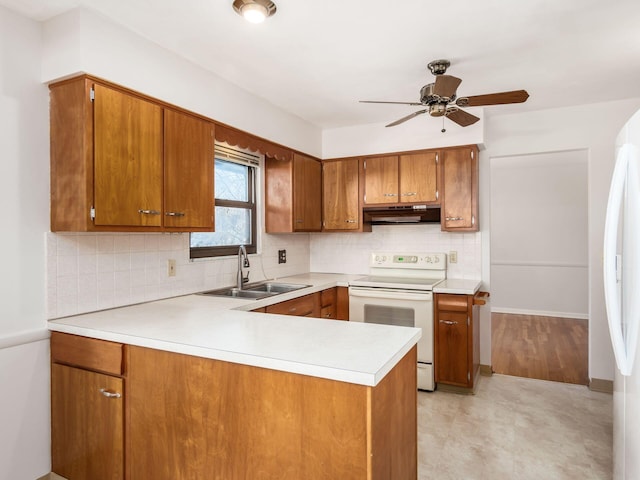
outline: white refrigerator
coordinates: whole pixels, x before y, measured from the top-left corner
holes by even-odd
[[[617,366],[614,384],[614,432],[613,447],[615,480],[640,480],[640,357],[638,343],[640,335],[640,110],[629,119],[618,136],[616,142],[616,160],[607,209],[603,256],[605,293],[610,334]]]

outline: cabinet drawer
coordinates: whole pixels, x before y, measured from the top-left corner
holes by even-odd
[[[282,314],[286,315],[305,316],[317,316],[319,313],[320,292],[308,295],[307,295],[294,299],[266,307],[266,313]]]
[[[455,311],[467,311],[468,305],[467,295],[453,294],[438,294],[436,302],[438,310]]]
[[[116,375],[121,375],[124,373],[123,368],[123,344],[56,332],[52,332],[50,341],[51,343],[51,358],[54,363],[59,363]]]
[[[321,306],[324,307],[331,306],[336,304],[337,289],[334,287],[321,291]]]
[[[322,318],[329,319],[336,319],[336,310],[335,305],[331,305],[327,306],[322,306],[321,311],[320,317]]]

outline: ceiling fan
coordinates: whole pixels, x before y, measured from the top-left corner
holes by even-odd
[[[457,89],[462,80],[456,77],[444,74],[451,63],[447,60],[436,60],[428,63],[428,68],[435,77],[435,81],[422,87],[419,102],[364,101],[359,103],[401,104],[415,106],[423,106],[427,108],[415,112],[389,124],[385,127],[396,126],[417,116],[427,113],[433,117],[446,117],[463,127],[471,125],[477,122],[479,118],[461,109],[463,107],[469,107],[519,103],[525,102],[530,95],[524,90],[519,90],[472,96],[462,97],[457,97]],[[446,132],[443,127],[442,132]]]

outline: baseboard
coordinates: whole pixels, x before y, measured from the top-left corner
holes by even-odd
[[[590,378],[589,389],[593,391],[612,394],[614,389],[613,381],[609,380],[600,379],[594,378]]]
[[[52,472],[36,479],[37,480],[67,480],[67,479],[56,474]]]
[[[492,306],[491,313],[500,313],[522,315],[542,316],[549,317],[566,318],[587,320],[589,319],[588,314],[581,313],[563,312],[544,311],[523,309],[519,309],[498,307]]]
[[[485,376],[492,376],[493,372],[492,367],[491,365],[486,365],[480,364],[479,368],[480,372],[480,375]]]

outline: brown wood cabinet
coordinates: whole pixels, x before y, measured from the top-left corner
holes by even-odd
[[[337,296],[336,294],[337,302],[337,319],[349,321],[349,291],[348,287],[336,287],[337,291]]]
[[[129,385],[127,393],[130,422],[127,456],[131,480],[188,478],[227,479],[385,480],[392,479],[417,480],[417,416],[416,349],[412,349],[376,387],[371,387],[132,346],[129,350]]]
[[[322,165],[323,191],[323,231],[362,231],[362,208],[359,200],[361,196],[360,176],[361,162],[358,158],[349,158],[345,159],[324,161]]]
[[[98,478],[111,480],[124,479],[124,389],[122,352],[124,347],[120,344],[53,332],[51,339],[52,365],[51,369],[52,461],[52,471],[70,480]]]
[[[118,86],[86,76],[50,85],[51,171],[51,231],[213,231],[213,123]]]
[[[303,296],[271,305],[266,307],[266,313],[270,313],[279,314],[299,316],[320,317],[321,311],[321,295],[319,291],[315,293]]]
[[[98,340],[55,332],[52,336],[52,471],[71,480],[102,479],[113,480],[126,478],[130,480],[193,478],[221,479],[252,478],[258,479],[359,480],[417,479],[417,417],[416,346],[374,387],[367,386]],[[70,365],[66,362],[122,373],[110,375]]]
[[[440,171],[438,167],[439,151],[427,151],[397,155],[365,158],[364,179],[364,205],[401,204],[437,204],[439,200],[439,181]]]
[[[478,150],[476,146],[467,146],[442,150],[442,183],[441,214],[441,227],[443,231],[479,231],[478,210]]]
[[[479,315],[479,306],[484,304],[483,297],[488,296],[487,292],[479,292],[474,295],[450,294],[434,294],[435,308],[434,320],[435,324],[435,381],[439,384],[444,384],[473,389],[479,372],[480,358]]]
[[[326,289],[320,292],[320,305],[321,307],[320,318],[329,319],[337,319],[337,286],[332,288]]]
[[[265,223],[267,233],[285,233],[311,231],[320,231],[322,227],[322,169],[320,161],[295,152],[291,160],[279,160],[267,157],[265,161]]]

